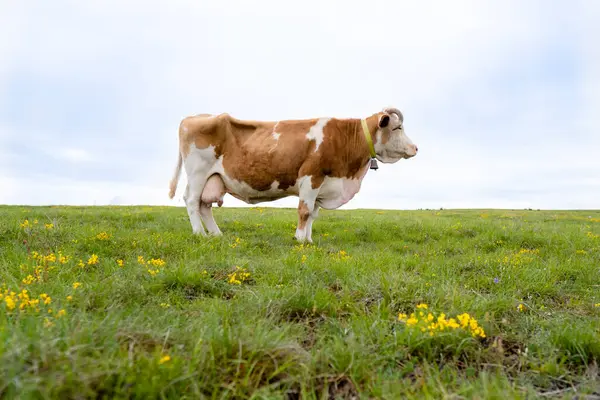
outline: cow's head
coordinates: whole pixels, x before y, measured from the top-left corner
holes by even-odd
[[[382,112],[378,114],[378,127],[373,138],[376,158],[383,163],[393,163],[403,159],[407,159],[415,156],[418,152],[418,148],[404,132],[403,121],[403,115],[398,109],[392,108],[385,108]]]

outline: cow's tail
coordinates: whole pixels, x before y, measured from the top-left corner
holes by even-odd
[[[170,182],[169,198],[171,199],[174,197],[179,179],[181,171],[182,163],[182,156],[180,150],[178,153],[178,159],[174,174]]]

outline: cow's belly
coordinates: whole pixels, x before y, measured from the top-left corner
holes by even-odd
[[[276,181],[272,182],[270,188],[262,191],[252,188],[248,183],[234,179],[223,173],[221,176],[225,185],[226,191],[227,193],[240,200],[250,204],[273,201],[292,195],[297,195],[297,184],[284,190],[279,188],[279,182]]]

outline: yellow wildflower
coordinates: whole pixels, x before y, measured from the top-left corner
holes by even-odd
[[[156,259],[153,258],[148,261],[148,264],[151,264],[155,266],[163,266],[165,265],[165,261],[159,258],[157,259]]]
[[[6,296],[4,300],[5,300],[6,308],[10,311],[11,311],[16,307],[16,303],[13,297],[11,296]]]
[[[110,239],[110,235],[103,231],[104,232],[101,232],[96,235],[96,239],[101,240],[108,240]]]
[[[72,295],[69,295],[66,297],[67,301],[72,301],[73,298]]]
[[[228,274],[228,283],[233,284],[241,285],[241,283],[247,280],[250,275],[250,274],[245,268],[241,268],[238,266],[236,266],[236,270],[232,273]]]
[[[43,293],[39,295],[40,299],[42,299],[44,303],[45,304],[47,305],[51,303],[52,300],[50,296],[49,296],[45,293]]]
[[[307,261],[307,256],[308,255],[304,254],[302,256],[301,262],[304,263]]]
[[[119,267],[123,267],[124,265],[124,261],[122,259],[118,259],[117,262],[117,263]]]
[[[416,318],[414,312],[407,321],[406,319],[406,322],[409,327],[410,326],[416,325],[418,323],[418,319]]]
[[[98,263],[98,256],[96,254],[92,254],[92,256],[88,259],[87,264],[90,265],[94,265]]]
[[[517,309],[519,312],[523,312],[526,308],[521,302],[517,307]]]
[[[170,306],[170,304],[168,303],[160,303],[160,306],[164,308],[169,308]]]
[[[22,280],[22,283],[26,285],[28,285],[34,282],[35,280],[35,279],[32,275],[28,275],[27,277]]]
[[[45,223],[45,228],[49,230],[53,229],[54,228],[54,224],[50,223],[46,224]]]
[[[74,282],[72,286],[74,290],[75,289],[76,289],[80,287],[81,285],[81,283],[79,282]]]
[[[152,276],[154,276],[160,272],[159,269],[148,269],[147,272]]]
[[[69,258],[68,256],[64,256],[60,250],[58,254],[58,259],[59,263],[64,264],[68,262]]]
[[[85,262],[84,264],[83,260],[80,259],[78,263],[78,267],[83,268],[85,267]]]
[[[140,255],[137,258],[137,262],[142,265],[146,264],[145,263],[144,257]]]
[[[416,306],[417,309],[428,309],[428,305],[425,303],[421,303]]]
[[[171,357],[168,355],[164,355],[166,356],[161,357],[159,361],[159,364],[163,364],[171,360]]]
[[[596,303],[595,305],[594,303],[594,307],[600,307],[600,303]]]
[[[26,219],[23,221],[24,222],[20,224],[21,228],[26,229],[30,227],[30,223],[29,223],[28,219]]]
[[[61,309],[61,311],[60,309],[56,315],[57,318],[60,318],[66,315],[66,313],[65,309]]]

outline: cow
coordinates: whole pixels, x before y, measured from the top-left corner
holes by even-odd
[[[222,234],[213,217],[212,204],[222,206],[224,194],[228,194],[249,204],[272,201],[290,196],[299,197],[297,229],[294,237],[300,242],[312,242],[312,226],[320,208],[336,209],[350,201],[359,191],[362,181],[370,166],[378,161],[388,164],[414,157],[419,149],[404,132],[404,115],[396,108],[385,108],[365,118],[339,118],[325,117],[309,119],[270,121],[240,120],[226,113],[216,115],[202,114],[182,118],[179,127],[179,148],[177,165],[170,185],[169,198],[174,198],[183,162],[188,182],[183,195],[193,233],[206,236],[205,226],[209,234],[216,235]]]

